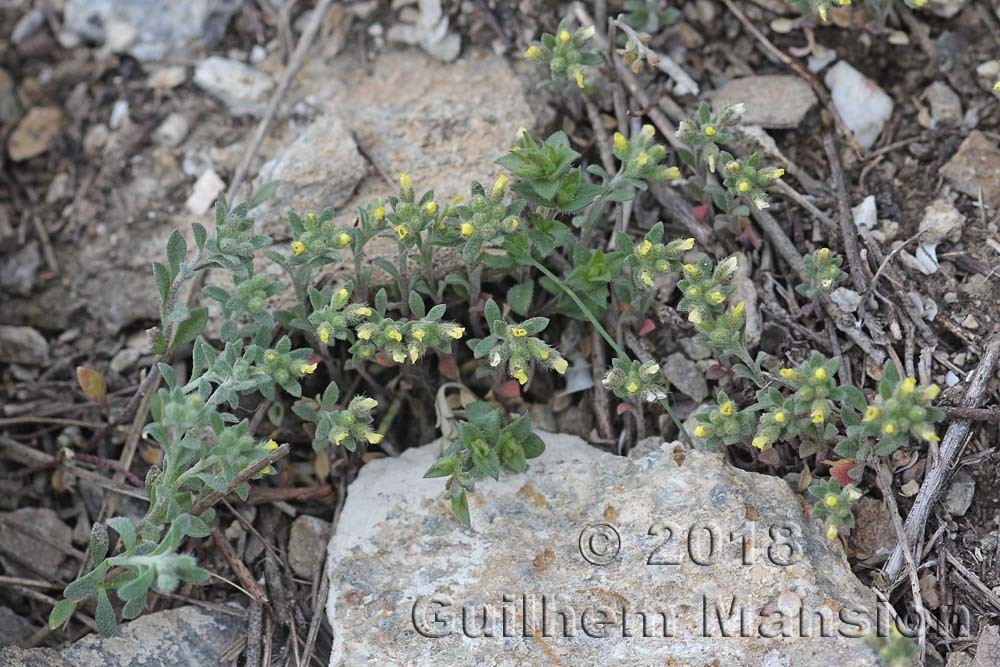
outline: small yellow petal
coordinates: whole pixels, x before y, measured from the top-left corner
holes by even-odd
[[[400,173],[399,180],[400,184],[402,188],[407,189],[412,186],[412,176],[408,173]]]
[[[291,245],[293,252],[296,256],[303,254],[307,250],[306,246],[303,242],[299,241],[294,241]]]

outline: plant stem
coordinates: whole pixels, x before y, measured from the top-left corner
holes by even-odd
[[[568,295],[609,345],[616,353],[618,357],[625,359],[629,357],[621,347],[611,336],[596,317],[582,301],[576,293],[574,292],[560,279],[542,264],[529,255],[526,256],[527,261],[544,275],[554,282],[558,286]]]

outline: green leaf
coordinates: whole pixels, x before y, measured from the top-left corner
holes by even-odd
[[[446,456],[435,462],[427,471],[424,475],[424,478],[434,478],[450,476],[455,472],[455,461],[450,457]]]
[[[271,198],[277,189],[278,184],[275,182],[270,182],[257,189],[250,199],[247,203],[247,209],[254,209],[268,199]]]
[[[514,286],[507,293],[507,302],[515,313],[526,317],[530,311],[534,292],[534,280],[529,280],[528,282]]]
[[[451,508],[454,515],[464,526],[471,528],[471,520],[466,492],[464,490],[451,498]]]
[[[69,599],[76,601],[81,601],[93,596],[107,571],[110,566],[107,561],[102,561],[94,570],[73,582],[67,586],[64,592],[64,596]]]
[[[107,385],[104,376],[99,372],[92,368],[84,366],[77,366],[76,371],[77,381],[87,399],[95,403],[102,404],[106,403]]]
[[[153,268],[154,278],[159,292],[161,303],[161,308],[165,308],[169,297],[172,279],[166,266],[158,262],[153,262]]]
[[[529,433],[528,436],[521,440],[521,444],[526,458],[531,459],[539,457],[544,452],[545,448],[544,442],[540,437],[533,433]]]
[[[136,545],[136,533],[135,528],[131,520],[125,517],[112,517],[107,521],[108,525],[119,535],[125,547],[126,553],[130,555],[133,553]]]
[[[207,230],[202,224],[195,222],[192,226],[193,235],[196,242],[196,245],[199,251],[203,250],[207,239]]]
[[[486,475],[496,480],[499,480],[500,467],[500,463],[496,448],[488,447],[474,449],[472,452],[472,459],[476,468]]]
[[[156,570],[152,568],[148,568],[138,576],[119,587],[117,593],[120,599],[126,602],[139,598],[145,603],[148,590],[152,585],[155,578]]]
[[[102,524],[95,522],[92,527],[90,539],[90,552],[94,563],[99,563],[106,558],[109,548],[109,540],[107,530]]]
[[[418,292],[414,291],[409,294],[408,302],[410,310],[417,318],[424,318],[426,314],[426,307],[422,298]]]
[[[55,630],[64,624],[73,614],[76,608],[76,602],[69,599],[60,600],[52,609],[48,621],[49,629]]]
[[[113,635],[117,626],[117,622],[114,610],[110,602],[110,600],[105,590],[102,588],[98,591],[95,618],[97,624],[97,628],[100,634],[105,637],[109,637]]]
[[[191,311],[189,317],[178,325],[174,343],[175,348],[185,345],[195,340],[201,333],[207,323],[208,317],[208,309],[203,307]]]
[[[186,241],[180,231],[174,230],[170,236],[167,243],[167,257],[171,280],[177,276],[180,270],[180,266],[186,257],[187,249]]]

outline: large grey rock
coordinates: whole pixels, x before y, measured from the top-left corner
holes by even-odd
[[[994,208],[1000,207],[1000,149],[980,131],[975,130],[965,139],[954,156],[941,168],[940,173],[951,182],[951,186],[977,200],[981,190],[985,203]]]
[[[827,72],[824,80],[831,93],[833,103],[844,122],[853,133],[858,143],[865,149],[870,148],[878,138],[884,126],[892,114],[893,100],[873,81],[865,76],[845,61],[840,61]]]
[[[203,49],[211,46],[221,37],[231,17],[240,7],[242,0],[67,0],[64,9],[64,28],[88,40],[103,43],[108,40],[110,48],[125,52],[142,61],[191,58],[193,49]]]
[[[713,99],[713,106],[717,109],[729,104],[744,103],[747,109],[742,118],[745,123],[771,129],[783,129],[797,127],[809,111],[818,102],[816,96],[807,82],[794,75],[765,75],[747,77],[731,80],[718,90]]]
[[[681,392],[697,402],[705,400],[709,393],[706,379],[701,369],[685,355],[679,352],[669,355],[663,362],[663,373],[667,380]]]
[[[14,326],[0,325],[0,363],[17,363],[27,365],[40,365],[48,362],[49,352],[48,341],[35,329],[25,326]]]
[[[30,638],[34,633],[35,629],[30,621],[26,618],[16,613],[6,606],[0,606],[0,647],[7,646],[20,643]]]
[[[27,507],[0,515],[0,559],[10,571],[30,576],[47,575],[53,578],[58,578],[56,571],[67,555],[57,546],[70,545],[72,531],[52,509]]]
[[[718,454],[689,451],[674,442],[636,460],[605,454],[572,436],[541,434],[548,449],[524,475],[503,477],[499,483],[484,482],[470,501],[473,532],[457,525],[442,497],[443,481],[420,478],[440,452],[439,442],[405,451],[401,457],[369,462],[349,489],[347,503],[330,544],[328,613],[334,638],[331,667],[395,664],[417,667],[437,665],[716,665],[721,667],[755,665],[874,667],[878,661],[858,636],[875,623],[875,597],[852,575],[841,549],[823,537],[821,526],[804,515],[802,501],[782,479],[735,470]],[[827,637],[820,637],[820,615],[826,618]],[[484,612],[490,615],[486,636],[482,636]],[[746,634],[740,637],[740,613]]]
[[[146,615],[122,625],[113,637],[105,638],[91,634],[63,649],[58,650],[43,648],[25,650],[13,648],[0,650],[0,667],[175,667],[219,665],[223,664],[223,655],[237,636],[245,630],[245,623],[239,616],[208,610],[192,605]]]

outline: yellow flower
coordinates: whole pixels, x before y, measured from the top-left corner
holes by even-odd
[[[331,332],[329,326],[325,324],[320,326],[318,333],[319,338],[323,344],[327,344],[330,340]]]
[[[825,497],[824,502],[827,507],[833,508],[837,506],[840,502],[838,497],[834,494],[830,494]]]
[[[273,350],[269,350],[265,355],[265,361],[269,363],[273,363],[277,360],[279,356],[277,352]]]
[[[370,340],[375,331],[375,326],[369,323],[365,323],[365,324],[357,328],[357,335],[359,339],[364,340]]]
[[[386,330],[386,337],[391,340],[398,342],[402,341],[402,334],[399,330],[393,327]]]
[[[564,30],[560,32],[558,37],[560,42],[564,44],[570,42],[572,38],[571,34],[568,31]]]
[[[465,328],[460,326],[452,325],[445,328],[445,335],[457,340],[462,338],[464,334]]]
[[[371,308],[366,306],[358,306],[356,310],[357,315],[363,317],[367,317],[371,316],[373,312]]]
[[[683,251],[688,251],[694,248],[695,244],[695,238],[686,238],[679,244],[678,248]]]
[[[349,432],[343,429],[339,429],[333,433],[334,442],[338,445],[342,443],[349,436]]]
[[[520,226],[520,221],[516,218],[511,218],[506,221],[505,225],[508,232],[513,232]]]
[[[564,374],[568,366],[568,362],[564,358],[560,357],[552,361],[552,368],[560,374]]]
[[[817,380],[822,381],[827,379],[828,375],[827,370],[823,367],[819,367],[814,370],[813,377]]]
[[[787,419],[787,414],[784,410],[779,410],[774,413],[774,419],[775,423],[782,424],[786,423]]]
[[[813,424],[820,424],[824,423],[825,419],[825,415],[823,411],[818,409],[812,411],[811,416],[811,420]]]
[[[466,222],[461,225],[460,231],[462,235],[468,237],[475,233],[475,227],[472,223]]]
[[[389,350],[393,361],[400,364],[404,363],[406,360],[406,353],[404,349],[400,347],[394,347]]]
[[[704,126],[703,131],[705,135],[711,137],[716,135],[717,132],[713,125],[709,125],[705,127]]]
[[[783,368],[779,370],[779,374],[782,378],[791,382],[798,382],[801,378],[801,374],[795,369],[787,368]]]
[[[408,228],[404,225],[398,225],[393,229],[399,239],[403,240],[408,237],[410,232]]]
[[[821,4],[817,8],[818,13],[821,21],[826,22],[828,15],[826,6]],[[915,4],[919,0],[914,0]],[[835,538],[830,537],[831,540]],[[829,536],[829,530],[828,532],[828,538]]]
[[[940,387],[935,384],[931,384],[924,388],[924,394],[927,399],[932,400],[936,399],[940,392]]]
[[[580,89],[584,88],[585,84],[584,77],[582,71],[577,70],[574,77],[577,84]]]
[[[418,346],[413,343],[409,348],[409,354],[411,363],[415,363],[420,355],[420,350]]]
[[[1000,92],[1000,81],[999,81],[995,83],[993,87],[993,90],[997,92]]]
[[[824,247],[817,250],[816,255],[817,260],[821,263],[826,263],[830,260],[831,252],[829,249]]]
[[[511,326],[508,330],[511,336],[518,337],[523,337],[527,335],[527,330],[521,327],[515,327]]]
[[[733,308],[732,313],[734,316],[738,317],[742,316],[745,310],[745,302],[741,301]]]
[[[876,406],[867,406],[865,414],[863,421],[868,422],[874,421],[880,417],[882,413],[881,409]]]
[[[891,435],[895,433],[896,427],[893,422],[887,422],[882,429],[883,433],[887,435]]]
[[[375,399],[368,397],[360,397],[351,402],[354,403],[363,410],[369,411],[377,407],[378,403]]]
[[[688,321],[694,324],[701,324],[704,320],[700,310],[694,309],[688,313]]]
[[[900,384],[899,388],[899,392],[901,396],[908,396],[912,395],[916,387],[916,379],[911,377],[907,377]]]
[[[653,244],[649,240],[645,240],[638,246],[637,253],[641,256],[645,256],[649,254],[653,247]]]
[[[636,159],[636,164],[640,167],[644,167],[649,161],[649,155],[645,152],[640,152]]]
[[[727,417],[731,417],[734,413],[735,408],[732,401],[727,401],[719,407],[719,411],[723,416]]]
[[[718,305],[725,301],[725,296],[719,291],[714,291],[709,293],[708,298],[710,302]]]
[[[273,439],[269,439],[265,444],[266,451],[271,452],[279,448],[279,444]]]
[[[438,204],[433,201],[429,201],[424,206],[424,210],[427,214],[432,216],[436,214],[438,210]]]
[[[625,151],[628,147],[628,142],[624,135],[619,132],[614,132],[614,144],[616,149],[620,151]]]
[[[383,434],[374,431],[366,435],[366,440],[371,444],[379,444],[383,439]]]
[[[696,265],[692,264],[685,264],[682,268],[687,278],[692,279],[697,279],[700,275],[700,269]]]
[[[294,241],[291,245],[294,255],[298,256],[302,254],[307,250],[306,246],[303,242],[299,241]]]
[[[703,425],[699,424],[694,430],[694,434],[696,437],[703,438],[710,436],[710,430]]]
[[[373,218],[377,221],[381,221],[385,219],[386,214],[386,210],[384,206],[380,206],[375,208],[373,212]]]
[[[777,168],[773,171],[772,175],[774,179],[779,179],[785,174],[785,170],[782,168]],[[850,0],[847,0],[845,4],[848,5],[850,4]]]
[[[643,285],[651,288],[654,284],[654,280],[651,274],[648,270],[644,269],[639,272],[639,278]]]
[[[345,301],[350,296],[350,292],[345,288],[338,289],[337,296],[339,300]]]
[[[752,445],[758,449],[763,450],[767,447],[768,443],[768,438],[762,435],[755,437],[752,441]]]
[[[665,171],[665,175],[667,179],[671,180],[675,180],[681,177],[682,173],[680,169],[676,166],[672,166]]]
[[[544,53],[541,48],[536,45],[532,45],[525,51],[524,56],[528,59],[534,61],[539,61],[544,57]]]
[[[751,188],[750,183],[745,180],[740,180],[737,185],[737,190],[742,193],[748,192]]]
[[[412,176],[408,173],[400,173],[399,180],[400,184],[402,188],[407,189],[412,186]]]
[[[421,328],[415,328],[412,334],[415,339],[422,342],[426,336],[426,332]]]
[[[509,181],[508,177],[504,174],[501,174],[495,182],[493,189],[493,193],[496,195],[502,193],[505,189]]]
[[[936,434],[933,429],[929,428],[925,428],[920,432],[919,437],[924,440],[928,442],[938,442],[940,439]]]
[[[639,388],[636,382],[632,381],[627,384],[625,388],[629,393],[636,393]]]
[[[517,368],[512,373],[512,377],[518,380],[519,384],[523,385],[527,383],[528,377],[526,373],[523,368]]]
[[[740,162],[734,160],[730,162],[725,165],[727,172],[736,172],[740,170],[741,166]]]
[[[827,527],[826,536],[828,540],[833,541],[837,539],[839,531],[835,525],[831,524]]]
[[[303,375],[308,375],[313,373],[317,368],[318,364],[316,363],[308,364],[310,363],[301,363],[298,368],[298,372]]]

